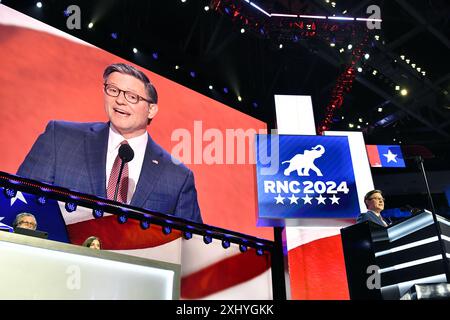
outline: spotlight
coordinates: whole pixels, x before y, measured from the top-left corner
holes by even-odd
[[[344,48],[342,48],[338,51],[341,53],[343,53],[345,51]]]
[[[350,123],[349,122],[349,126],[348,124],[349,128],[353,128],[354,126],[354,124]]]
[[[190,74],[191,77],[194,78],[196,77],[196,73],[193,71],[191,71]]]
[[[184,231],[183,234],[184,239],[188,240],[192,238],[192,233],[188,231]]]
[[[103,210],[99,209],[93,209],[93,213],[92,211],[93,216],[95,219],[102,218],[104,213]]]
[[[408,65],[409,64],[411,60],[410,59],[406,59],[405,61]]]
[[[37,196],[36,200],[38,204],[43,205],[45,205],[47,200],[47,198],[45,196],[41,195],[39,196]]]
[[[330,45],[330,47],[335,47],[335,43],[333,42],[331,42]]]
[[[210,7],[209,9],[209,6],[205,6],[204,9],[205,11],[209,11]]]
[[[418,68],[416,69],[419,73],[421,71],[421,67],[417,67]]]
[[[241,28],[240,31],[242,34],[245,33],[245,28]]]
[[[206,244],[210,244],[212,242],[212,238],[211,235],[205,234],[203,237],[203,242]]]
[[[360,118],[357,120],[361,123],[364,121],[362,120],[364,119]]]
[[[223,92],[227,94],[229,92],[228,88],[224,87],[223,90]]]
[[[368,53],[367,52],[364,56],[364,57],[367,61],[370,57],[370,54]]]
[[[188,0],[181,0],[182,3],[184,3]]]
[[[357,70],[357,71],[361,73],[363,71],[362,67],[358,67]]]
[[[114,39],[117,39],[118,37],[118,33],[111,33],[111,37]]]
[[[223,239],[222,242],[222,246],[225,250],[226,249],[230,247],[230,241],[227,239]]]
[[[91,29],[92,29],[94,25],[91,21],[88,25],[88,28]]]
[[[282,49],[283,48],[283,44],[279,44],[279,49]]]
[[[72,212],[76,210],[77,206],[75,203],[71,202],[67,202],[65,205],[65,208],[67,212]]]
[[[372,74],[375,75],[377,75],[378,71],[377,70],[373,70]]]
[[[178,70],[180,68],[179,65],[175,65],[175,69]]]
[[[136,53],[138,52],[137,48],[133,48],[133,53],[137,54]]]
[[[348,50],[351,50],[353,48],[352,44],[349,44],[347,47]]]
[[[400,57],[403,61],[405,59],[405,55],[400,55]]]
[[[378,110],[378,112],[381,112],[379,113],[383,112],[383,108],[379,107]]]
[[[253,102],[252,105],[255,109],[256,108],[258,107],[258,104],[255,102]]]
[[[245,252],[246,252],[248,248],[247,247],[246,245],[240,244],[239,247],[240,252],[244,253]]]
[[[400,90],[400,86],[396,85],[398,86],[395,86],[395,90],[398,91]]]
[[[210,84],[208,88],[211,90],[213,89],[213,86],[211,85]]]
[[[264,252],[262,248],[257,248],[256,250],[256,254],[259,256],[263,255]]]
[[[414,64],[413,62],[411,65],[412,68],[415,68],[416,66],[415,62]]]
[[[64,15],[65,17],[69,17],[70,15],[70,10],[69,12],[66,8],[66,10],[64,10]]]
[[[406,89],[402,89],[400,92],[401,95],[404,96],[408,95],[408,90]]]
[[[42,8],[43,4],[42,6],[42,2],[37,2],[36,5],[37,8]]]
[[[120,214],[119,216],[118,214],[117,220],[118,218],[118,223],[121,224],[123,224],[127,222],[128,218],[129,217],[125,214]]]
[[[361,129],[361,126],[359,125],[357,125],[357,129]]]
[[[4,195],[8,198],[12,198],[16,196],[17,192],[15,189],[8,188],[4,188]]]
[[[237,97],[237,98],[240,103],[242,101],[242,97],[240,96]]]
[[[150,223],[149,220],[145,219],[144,219],[140,221],[140,227],[144,230],[148,229],[150,227]]]
[[[163,226],[162,230],[163,234],[167,235],[171,233],[172,232],[172,228],[169,226]]]
[[[156,60],[158,59],[158,53],[156,52],[155,51],[152,55],[153,59]]]

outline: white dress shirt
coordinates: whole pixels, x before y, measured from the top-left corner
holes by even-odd
[[[127,197],[127,204],[130,203],[138,182],[142,167],[148,140],[148,136],[147,132],[139,136],[127,140],[110,125],[108,143],[106,163],[106,189],[107,187],[112,167],[117,156],[120,145],[125,139],[134,151],[134,158],[128,163],[129,179]]]

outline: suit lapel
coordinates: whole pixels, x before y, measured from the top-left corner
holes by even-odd
[[[85,148],[86,146],[85,154],[87,159],[89,174],[91,181],[91,187],[93,191],[93,194],[101,197],[106,198],[106,156],[108,144],[109,127],[109,123],[102,123],[100,124],[94,124],[86,134],[85,137]]]
[[[154,142],[149,135],[141,171],[139,178],[132,200],[130,204],[133,206],[143,208],[148,197],[153,191],[160,177],[162,170],[161,166],[165,166],[162,160],[162,153],[159,147]]]

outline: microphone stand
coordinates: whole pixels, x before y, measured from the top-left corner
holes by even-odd
[[[415,157],[416,162],[420,169],[423,176],[427,191],[428,199],[430,206],[431,206],[432,214],[439,243],[440,249],[444,264],[446,277],[448,283],[450,280],[450,270],[449,265],[446,254],[445,245],[442,239],[441,234],[441,229],[437,218],[436,211],[432,197],[427,178],[424,166],[424,159],[420,156]]]

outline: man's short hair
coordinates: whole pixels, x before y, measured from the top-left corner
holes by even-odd
[[[141,71],[134,67],[123,63],[115,63],[117,64],[112,64],[106,67],[103,74],[103,79],[105,84],[110,74],[114,72],[118,72],[124,74],[130,75],[140,80],[144,83],[146,92],[150,100],[153,104],[157,104],[158,98],[157,92],[155,88],[152,84],[148,77]]]
[[[373,194],[378,193],[382,195],[383,197],[383,194],[381,190],[373,190],[369,191],[366,195],[365,194],[364,201],[369,200],[369,199]]]
[[[34,215],[33,214],[24,212],[25,213],[21,213],[17,215],[16,215],[15,219],[13,223],[13,228],[15,229],[20,223],[20,222],[23,218],[28,216],[33,217],[36,223],[36,230],[37,228],[37,221]]]

